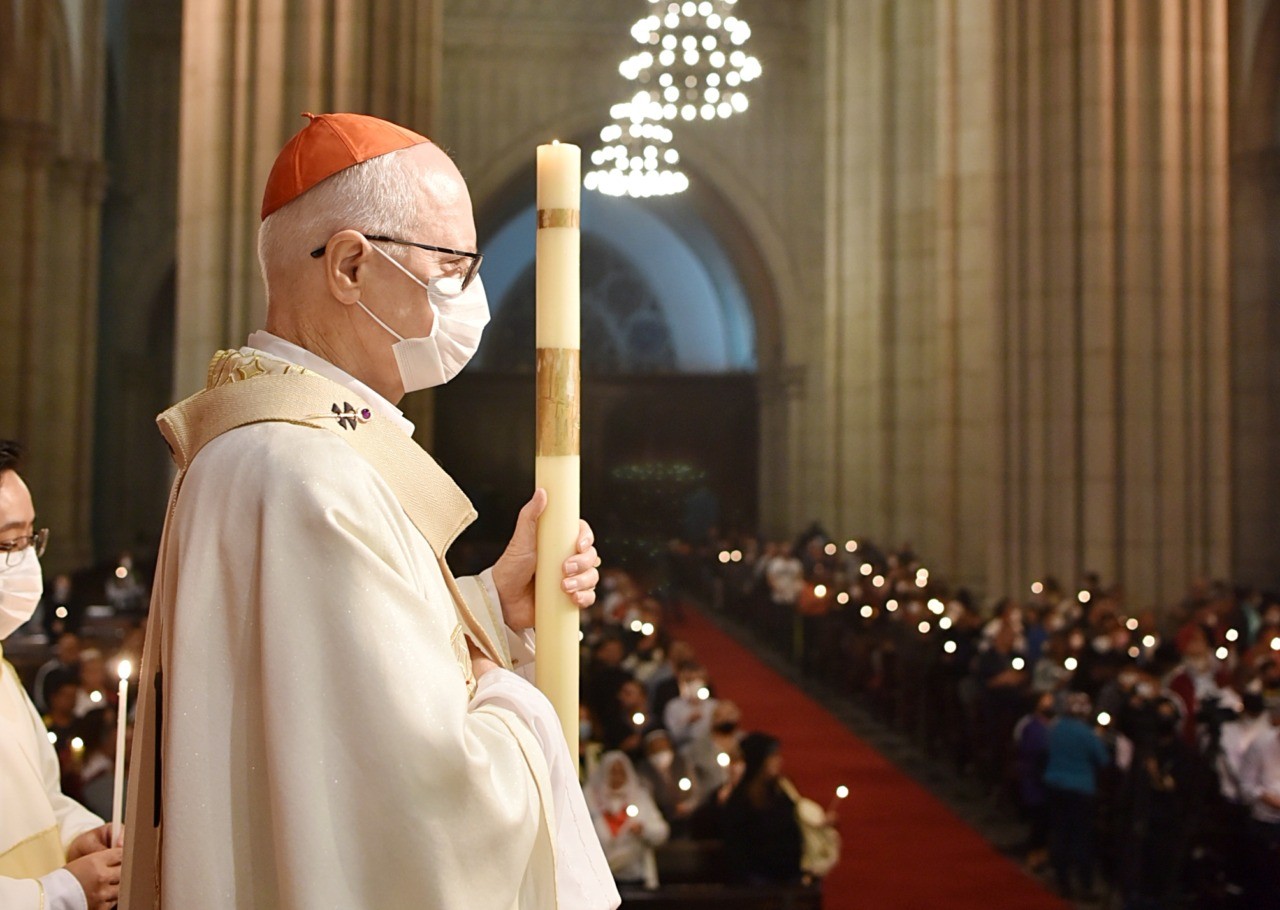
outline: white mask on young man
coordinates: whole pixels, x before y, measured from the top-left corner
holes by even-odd
[[[43,594],[43,576],[35,548],[29,547],[22,551],[19,563],[7,568],[0,564],[0,641],[6,638],[31,618]]]
[[[426,291],[434,317],[430,334],[424,337],[405,338],[372,313],[361,300],[356,303],[383,328],[399,340],[392,347],[405,393],[445,384],[457,375],[475,354],[490,316],[487,298],[479,275],[463,290],[455,295],[448,295],[448,283],[461,280],[456,278],[439,278],[424,282],[375,244],[372,248]]]

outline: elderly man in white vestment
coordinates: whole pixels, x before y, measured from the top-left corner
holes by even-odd
[[[395,406],[406,392],[447,382],[473,354],[488,317],[470,199],[462,176],[446,154],[422,136],[372,116],[316,115],[281,151],[267,183],[258,248],[268,297],[267,328],[213,359],[205,390],[162,414],[159,422],[179,468],[161,547],[143,668],[131,776],[122,907],[218,910],[613,908],[620,902],[590,820],[558,720],[546,699],[524,677],[533,665],[532,593],[537,521],[547,497],[538,490],[519,515],[511,542],[494,567],[475,578],[453,578],[444,551],[475,515],[462,492],[410,438],[413,427]],[[586,522],[564,568],[563,589],[582,607],[593,602],[599,560]]]
[[[109,825],[61,792],[59,761],[39,715],[0,646],[0,910],[105,910],[115,904],[120,880],[121,849],[109,847]],[[48,530],[36,529],[34,505],[29,490],[16,470],[19,452],[16,443],[0,439],[0,642],[21,626],[32,616],[44,589],[39,559],[48,537]]]

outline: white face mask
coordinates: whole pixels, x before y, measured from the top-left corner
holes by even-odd
[[[456,376],[476,353],[484,327],[491,319],[487,299],[479,274],[475,277],[465,290],[455,296],[448,296],[440,291],[447,283],[458,281],[453,278],[434,279],[425,283],[379,247],[372,245],[375,250],[427,292],[429,304],[434,315],[431,333],[427,337],[405,338],[372,313],[361,301],[356,302],[368,315],[399,341],[392,348],[405,393],[445,384]]]
[[[34,547],[29,547],[22,551],[21,559],[17,565],[6,568],[0,567],[0,640],[4,639],[30,619],[34,612],[43,593],[43,581],[41,567]]]
[[[649,763],[656,769],[660,771],[666,771],[671,768],[675,754],[669,750],[663,750],[649,755]]]

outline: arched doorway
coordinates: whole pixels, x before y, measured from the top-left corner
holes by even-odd
[[[697,537],[718,526],[755,527],[760,408],[757,391],[756,329],[751,305],[734,265],[708,226],[669,201],[616,199],[583,193],[583,510],[617,554],[657,546],[672,536]],[[512,518],[533,487],[534,256],[535,214],[531,197],[481,234],[486,260],[483,274],[493,317],[474,363],[435,396],[436,455],[474,500],[482,518],[460,543],[462,559],[470,546],[488,550],[509,536]]]

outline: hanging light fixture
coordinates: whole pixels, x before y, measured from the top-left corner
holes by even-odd
[[[650,0],[652,13],[632,26],[632,37],[644,48],[619,64],[621,75],[638,84],[652,102],[654,119],[683,120],[726,118],[746,110],[749,104],[745,87],[763,72],[759,61],[743,49],[752,32],[746,21],[734,14],[737,0]]]
[[[652,103],[640,93],[631,101],[615,104],[610,111],[613,121],[600,131],[601,147],[590,154],[593,168],[584,176],[584,187],[614,196],[644,197],[666,195],[685,191],[689,182],[687,176],[678,169],[679,153],[671,145],[672,131],[652,118]]]
[[[745,20],[735,14],[736,0],[650,0],[650,14],[634,24],[630,32],[642,49],[621,62],[619,72],[639,88],[631,99],[611,107],[612,122],[600,131],[601,147],[591,154],[592,169],[584,176],[584,187],[611,195],[656,196],[683,192],[690,182],[678,166],[680,157],[673,145],[668,122],[725,119],[748,109],[746,85],[758,78],[762,70],[759,61],[743,49],[752,32]]]

